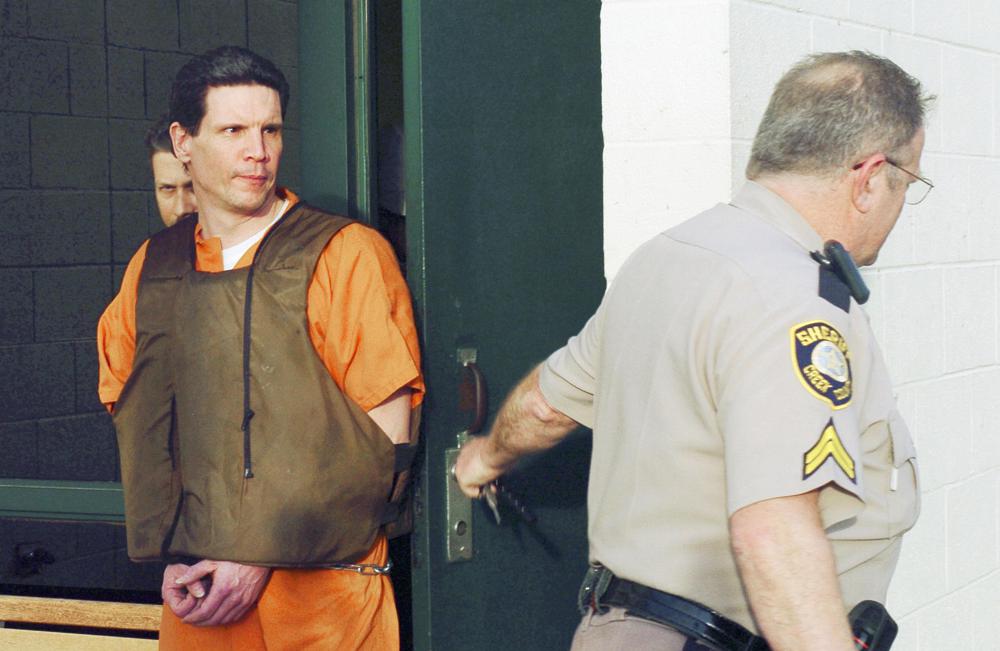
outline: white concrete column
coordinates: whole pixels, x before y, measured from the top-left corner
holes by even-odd
[[[608,0],[603,3],[601,18],[603,85],[605,267],[609,279],[632,250],[652,236],[729,196],[729,172],[731,163],[729,66],[729,0]]]

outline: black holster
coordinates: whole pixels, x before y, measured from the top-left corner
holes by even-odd
[[[856,648],[868,651],[886,651],[890,649],[898,631],[898,626],[881,603],[869,600],[858,603],[851,611],[849,617]]]

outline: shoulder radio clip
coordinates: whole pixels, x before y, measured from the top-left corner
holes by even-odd
[[[863,304],[870,298],[870,291],[848,251],[837,240],[828,240],[825,244],[822,252],[814,251],[810,253],[811,257],[821,265],[834,273],[846,286],[858,304]]]

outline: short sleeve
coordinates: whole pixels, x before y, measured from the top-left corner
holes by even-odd
[[[594,420],[594,395],[596,388],[597,364],[600,352],[600,334],[603,310],[599,308],[597,313],[589,319],[579,334],[570,338],[565,346],[551,354],[542,366],[539,377],[539,387],[548,404],[582,425],[593,428]]]
[[[422,401],[424,386],[421,374],[418,342],[409,292],[390,246],[376,231],[361,224],[352,224],[339,231],[328,243],[319,259],[308,289],[307,309],[311,339],[330,374],[344,392],[365,410],[373,409],[398,390],[404,388],[412,389],[411,403],[415,406]]]
[[[821,516],[826,527],[855,516],[863,506],[862,469],[860,443],[859,407],[853,402],[853,363],[851,355],[851,335],[847,314],[819,299],[801,304],[778,304],[756,299],[753,289],[747,291],[742,316],[725,330],[716,375],[719,426],[724,438],[727,482],[728,514],[762,500],[795,495],[820,489]]]
[[[98,323],[97,338],[99,373],[98,391],[100,400],[110,409],[117,400],[131,371],[135,352],[135,312],[139,279],[145,259],[148,241],[142,244],[130,261],[124,274],[119,292],[102,314]]]

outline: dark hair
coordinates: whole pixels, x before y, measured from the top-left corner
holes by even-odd
[[[191,135],[196,135],[205,113],[205,98],[210,87],[246,85],[261,85],[278,91],[283,118],[289,101],[289,86],[287,80],[274,63],[250,50],[236,46],[224,46],[209,51],[190,60],[177,73],[171,91],[169,110],[169,122],[179,122]]]
[[[147,131],[144,138],[144,143],[147,148],[148,154],[151,159],[157,153],[162,152],[174,155],[171,137],[170,138],[169,127],[171,123],[167,114],[163,114]]]
[[[920,83],[890,60],[867,52],[852,51],[816,54],[806,57],[785,74],[776,86],[757,132],[746,172],[748,178],[753,179],[765,174],[787,172],[824,175],[848,167],[864,156],[881,151],[890,155],[907,145],[923,125],[926,107],[933,97],[924,95]]]

